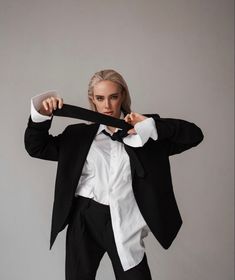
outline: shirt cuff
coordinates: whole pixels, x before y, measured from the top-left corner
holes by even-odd
[[[140,122],[136,123],[134,127],[136,132],[140,137],[143,145],[147,142],[149,138],[152,138],[153,140],[157,140],[158,136],[156,127],[154,119],[151,117]]]
[[[44,92],[35,96],[31,98],[31,117],[32,121],[37,123],[38,122],[42,122],[48,120],[50,120],[52,117],[52,115],[50,116],[43,115],[38,112],[40,108],[42,102],[45,98],[50,97],[58,97],[58,95],[56,91],[54,90],[49,90],[51,91]]]
[[[133,147],[142,147],[143,145],[141,137],[137,134],[131,134],[133,135],[129,135],[123,138],[123,142],[127,145]]]
[[[141,147],[147,142],[149,138],[152,138],[153,140],[157,140],[158,136],[156,127],[153,118],[148,118],[138,123],[134,126],[134,127],[137,134],[135,134],[129,135],[123,138],[123,142],[128,145],[134,147]]]

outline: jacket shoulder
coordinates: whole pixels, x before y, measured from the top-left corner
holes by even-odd
[[[98,124],[91,123],[93,124],[82,123],[78,123],[76,124],[72,124],[67,126],[66,129],[69,130],[73,131],[74,130],[87,130],[91,129],[96,125]]]
[[[97,130],[99,126],[99,124],[93,123],[89,124],[85,123],[80,123],[76,124],[68,125],[65,130],[66,130],[66,135],[68,136],[72,134],[73,135],[84,135],[84,136],[92,134],[92,132]]]

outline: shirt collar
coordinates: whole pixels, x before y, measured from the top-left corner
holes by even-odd
[[[106,125],[102,124],[100,124],[99,128],[96,134],[97,135],[101,133],[103,131],[101,130],[105,130],[110,133],[111,133],[110,129],[109,131]],[[120,119],[124,119],[124,115],[122,111],[121,112]],[[116,128],[115,132],[118,130],[120,130],[120,128]]]

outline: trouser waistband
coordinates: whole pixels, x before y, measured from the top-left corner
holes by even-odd
[[[75,197],[75,202],[78,206],[79,207],[86,208],[90,207],[91,208],[96,208],[94,209],[100,212],[103,212],[107,214],[110,214],[110,209],[109,205],[106,205],[98,202],[93,199],[79,195]]]

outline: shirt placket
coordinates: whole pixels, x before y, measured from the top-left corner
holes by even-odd
[[[117,144],[116,142],[111,140],[111,144],[110,159],[110,170],[109,175],[110,173],[109,180],[109,186],[111,193],[112,191],[112,189],[114,181],[116,174],[115,175],[117,168]]]

